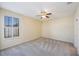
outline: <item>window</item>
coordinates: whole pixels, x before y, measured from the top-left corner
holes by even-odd
[[[14,18],[13,21],[13,35],[14,37],[19,36],[19,18]]]
[[[12,17],[8,16],[4,16],[4,37],[6,38],[15,37],[19,36],[19,18]]]
[[[4,37],[7,38],[12,37],[12,17],[5,16],[4,19],[4,26],[5,24],[4,31]]]

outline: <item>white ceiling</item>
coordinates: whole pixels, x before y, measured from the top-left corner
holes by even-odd
[[[39,18],[35,15],[38,15],[41,10],[49,10],[47,11],[52,12],[52,16],[50,17],[58,18],[70,16],[74,15],[75,10],[76,10],[78,3],[79,2],[73,2],[72,4],[68,5],[67,2],[13,2],[15,3],[11,2],[4,2],[6,3],[2,2],[4,3],[0,3],[2,8],[3,8],[16,12],[23,14],[27,16],[32,16],[30,17]]]

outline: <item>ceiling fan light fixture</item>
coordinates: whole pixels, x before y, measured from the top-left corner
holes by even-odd
[[[46,16],[42,16],[42,18],[46,18]]]
[[[37,15],[41,17],[41,19],[47,19],[51,17],[49,16],[53,14],[47,11],[48,10],[44,10],[40,12],[40,15]]]

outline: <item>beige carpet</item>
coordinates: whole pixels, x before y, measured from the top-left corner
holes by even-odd
[[[76,48],[70,43],[59,41],[51,39],[45,38],[41,38],[28,42],[22,44],[8,49],[6,49],[2,51],[0,51],[0,55],[3,56],[73,56],[77,55]]]

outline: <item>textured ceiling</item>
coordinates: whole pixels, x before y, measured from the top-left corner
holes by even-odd
[[[50,12],[52,12],[52,16],[50,17],[57,18],[58,18],[70,16],[74,15],[74,13],[77,7],[78,3],[77,2],[73,2],[73,3],[68,5],[67,2],[13,2],[15,3],[11,2],[13,3],[9,2],[4,2],[6,3],[1,3],[1,7],[9,10],[23,14],[27,16],[34,17],[35,18],[39,18],[35,15],[38,15],[41,10],[46,10]]]

